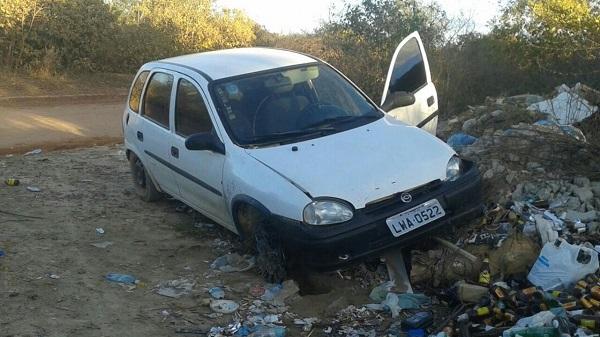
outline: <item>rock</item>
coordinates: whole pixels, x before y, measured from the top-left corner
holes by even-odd
[[[581,212],[569,210],[566,215],[566,220],[573,221],[580,221],[586,223],[594,221],[598,219],[598,212],[595,211]]]
[[[590,181],[588,178],[584,177],[575,177],[573,180],[573,184],[574,184],[580,187],[589,187],[590,185]]]
[[[484,172],[483,179],[489,179],[493,178],[494,174],[494,170],[493,169],[488,169],[485,173]]]
[[[504,113],[504,111],[500,110],[496,110],[492,112],[489,114],[493,117],[499,117],[503,115]]]
[[[600,182],[593,182],[592,184],[591,182],[591,187],[592,191],[596,197],[600,197]]]
[[[568,209],[577,209],[579,208],[581,204],[578,197],[569,197],[565,205]]]
[[[474,128],[477,123],[477,120],[474,118],[467,120],[463,123],[462,130],[466,132],[470,131],[473,127]]]
[[[539,163],[535,162],[528,162],[526,166],[527,170],[530,171],[534,171],[540,167],[542,166]]]
[[[600,229],[600,222],[598,222],[594,221],[587,224],[588,226],[589,232],[594,233],[598,232]]]
[[[513,153],[509,153],[508,156],[509,161],[514,162],[518,162],[520,161],[520,157],[517,155]]]
[[[594,204],[595,208],[600,210],[600,198],[594,198]]]
[[[505,179],[508,184],[512,184],[515,180],[517,176],[516,175],[514,172],[510,171],[506,174]],[[513,200],[515,194],[513,192]]]
[[[542,189],[538,190],[537,195],[538,199],[543,200],[551,200],[552,198],[552,193],[550,189],[548,188],[540,188]]]
[[[520,94],[522,95],[517,95],[509,97],[507,97],[503,100],[507,103],[517,104],[519,103],[529,105],[537,103],[545,100],[545,98],[541,96],[537,95],[527,94]]]
[[[594,195],[592,191],[589,187],[579,187],[574,189],[573,190],[573,194],[580,198],[580,202],[584,203],[592,199],[593,199]]]

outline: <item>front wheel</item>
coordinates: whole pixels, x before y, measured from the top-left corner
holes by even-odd
[[[286,262],[286,257],[282,245],[276,236],[266,231],[265,226],[260,225],[255,227],[254,232],[254,236],[256,247],[256,262],[257,268],[262,277],[268,282],[273,283],[280,283],[287,277]]]
[[[141,160],[133,153],[131,153],[129,160],[131,170],[135,189],[137,195],[143,200],[147,202],[158,201],[161,197],[160,193],[149,176]]]

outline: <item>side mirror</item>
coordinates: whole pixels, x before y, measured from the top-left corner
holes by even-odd
[[[415,103],[415,97],[412,93],[404,92],[393,92],[388,95],[387,96],[385,101],[381,107],[384,111],[388,112],[396,108],[407,106],[411,105]]]
[[[202,133],[197,133],[190,136],[185,140],[185,145],[188,150],[193,150],[200,151],[204,150],[211,151],[217,153],[225,154],[225,148],[223,143],[212,133],[208,132]]]

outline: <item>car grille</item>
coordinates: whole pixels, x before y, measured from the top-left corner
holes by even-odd
[[[377,201],[371,203],[367,203],[364,209],[365,214],[370,214],[382,212],[386,212],[387,210],[398,206],[398,204],[404,204],[408,206],[415,204],[419,200],[421,196],[432,192],[439,188],[442,184],[441,180],[437,179],[428,183],[412,189],[396,193],[387,198],[383,200]],[[405,192],[410,193],[412,197],[412,201],[405,204],[400,198],[401,194]]]

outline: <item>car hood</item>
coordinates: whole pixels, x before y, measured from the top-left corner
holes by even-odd
[[[455,153],[451,148],[439,139],[416,127],[407,125],[387,115],[385,117],[363,126],[327,136],[291,144],[246,150],[248,154],[272,169],[312,197],[333,197],[348,201],[357,209],[363,208],[367,203],[404,191],[417,187],[437,179],[445,179],[447,162]]]

